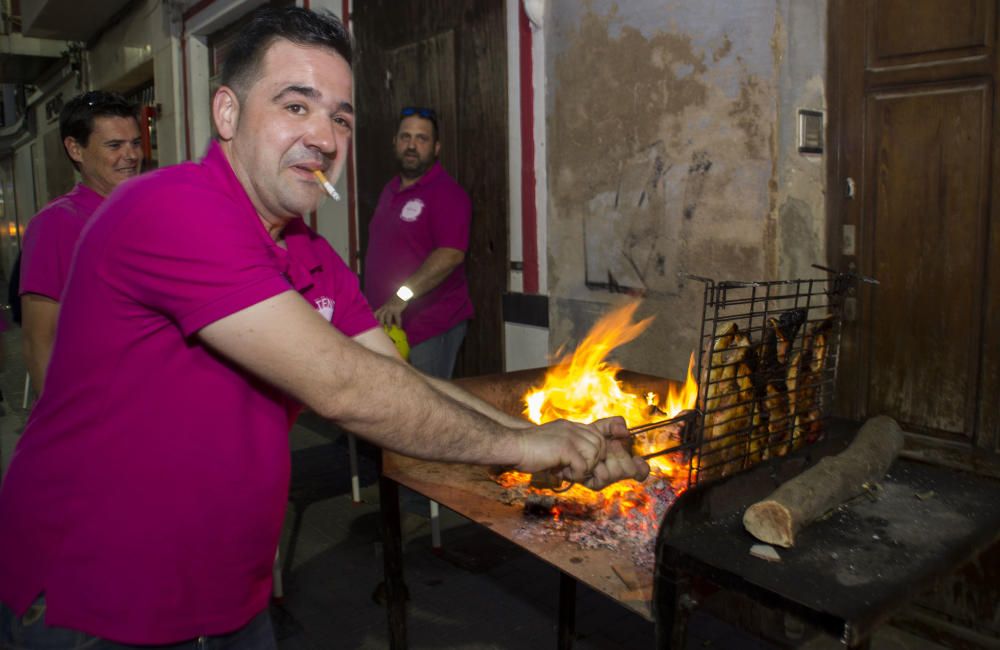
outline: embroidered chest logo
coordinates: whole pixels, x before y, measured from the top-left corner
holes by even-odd
[[[325,296],[318,298],[314,301],[318,312],[329,322],[331,322],[335,306],[335,301]]]
[[[400,218],[404,221],[409,222],[415,222],[424,209],[425,205],[421,199],[416,198],[408,201],[403,207],[400,214]]]

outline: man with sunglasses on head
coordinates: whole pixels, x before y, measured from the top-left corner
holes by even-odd
[[[70,192],[53,200],[30,221],[24,237],[19,284],[22,308],[23,345],[26,364],[35,390],[41,395],[47,366],[52,352],[63,290],[66,284],[74,248],[85,225],[107,196],[122,182],[139,174],[143,156],[138,119],[138,108],[116,93],[93,91],[76,96],[66,103],[60,114],[60,134],[66,154],[82,178]]]
[[[437,115],[432,108],[406,107],[401,110],[397,133],[392,141],[400,172],[383,189],[369,227],[369,241],[365,261],[365,294],[379,321],[385,327],[397,326],[404,330],[410,347],[409,360],[414,367],[429,375],[446,379],[451,377],[459,348],[465,335],[467,323],[474,313],[466,282],[464,260],[468,245],[472,203],[467,194],[445,170],[437,159],[440,149]]]

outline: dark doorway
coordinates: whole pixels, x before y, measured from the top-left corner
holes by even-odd
[[[828,187],[832,264],[857,269],[880,280],[878,288],[863,288],[856,297],[856,319],[845,327],[841,366],[842,407],[846,414],[861,417],[884,413],[896,418],[909,431],[929,435],[929,440],[966,449],[972,446],[996,451],[1000,445],[1000,278],[1000,185],[998,181],[997,0],[834,0],[830,3],[829,80],[831,142]]]
[[[476,311],[457,362],[455,376],[468,376],[502,371],[503,359],[503,328],[500,300],[506,288],[508,226],[506,25],[503,0],[486,0],[399,2],[388,0],[368,0],[356,3],[352,18],[357,44],[355,69],[358,134],[355,142],[358,172],[360,237],[362,255],[367,246],[368,225],[383,186],[397,172],[391,146],[402,105],[433,106],[438,112],[442,142],[441,163],[469,193],[473,206],[473,221],[466,264],[471,295]]]

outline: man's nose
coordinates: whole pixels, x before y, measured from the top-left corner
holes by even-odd
[[[306,146],[317,149],[322,153],[326,155],[334,155],[337,151],[337,145],[333,123],[324,116],[317,116],[317,119],[312,120],[305,139]]]
[[[125,156],[126,160],[132,162],[140,160],[143,158],[143,152],[141,144],[131,144],[126,147]]]

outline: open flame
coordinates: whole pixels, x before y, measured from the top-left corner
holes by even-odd
[[[561,418],[579,422],[591,422],[597,419],[618,415],[623,417],[630,428],[676,416],[683,410],[695,408],[698,388],[694,375],[694,354],[690,360],[686,380],[683,385],[669,382],[666,395],[632,393],[616,376],[622,367],[605,359],[612,350],[638,337],[652,322],[652,317],[636,322],[632,320],[640,303],[633,301],[607,314],[598,321],[573,353],[565,354],[547,373],[542,387],[531,389],[524,397],[526,406],[524,412],[532,422],[539,424]],[[645,520],[652,516],[652,503],[642,484],[630,480],[614,484],[597,493],[577,484],[559,494],[561,502],[577,502],[612,516],[636,516]],[[686,479],[667,455],[650,459],[651,480],[664,480],[672,483],[678,494],[685,486]],[[663,449],[670,443],[660,435],[638,436],[634,449],[637,454],[644,454]],[[509,471],[500,477],[501,484],[508,487],[529,482],[529,475]],[[561,514],[553,508],[553,515],[558,518]]]

